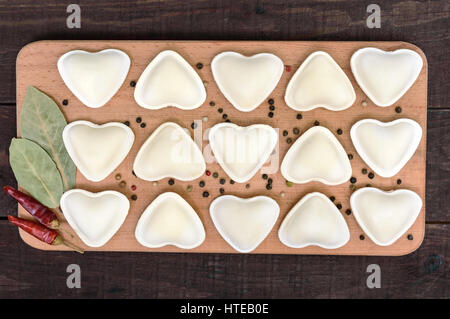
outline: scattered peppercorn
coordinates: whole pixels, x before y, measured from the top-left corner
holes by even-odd
[[[64,99],[62,102],[63,105],[66,106],[67,106],[69,102],[68,101],[67,99]]]
[[[354,159],[353,158],[353,155],[352,154],[348,154],[349,161],[350,160]]]
[[[204,181],[200,181],[199,184],[200,187],[204,187],[205,186],[205,182]]]
[[[235,184],[235,181],[234,180],[230,180],[230,184]]]
[[[282,136],[287,136],[288,135],[288,131],[286,130],[284,130],[282,134],[284,135]]]
[[[169,179],[168,182],[169,185],[174,185],[175,182],[174,179]]]
[[[368,175],[369,179],[373,179],[374,177],[374,173],[370,172]]]
[[[396,183],[399,185],[403,182],[402,181],[401,179],[397,179]]]
[[[287,138],[286,141],[288,144],[292,143],[292,139],[291,138]]]
[[[193,190],[193,186],[192,185],[188,185],[187,188],[187,192],[191,192]]]
[[[402,108],[399,106],[398,105],[395,109],[396,114],[397,113],[401,113],[402,112]]]
[[[209,105],[212,107],[215,106],[215,102],[214,101],[210,101]]]
[[[202,195],[203,197],[207,198],[209,196],[209,192],[208,191],[204,191]]]
[[[344,212],[348,215],[351,215],[351,211],[352,210],[348,209]]]
[[[363,168],[362,170],[362,174],[367,174],[367,172],[368,172],[366,168]]]
[[[273,182],[273,179],[271,178],[269,178],[267,182],[270,184],[274,183]]]
[[[264,179],[268,179],[268,175],[266,174],[262,174],[262,178]]]
[[[155,181],[151,184],[155,187],[159,184],[157,183],[159,182]]]
[[[298,135],[300,131],[299,130],[298,128],[294,128],[293,131],[294,134],[297,135]]]
[[[121,175],[120,174],[116,174],[115,177],[116,180],[120,180],[121,179]]]
[[[137,177],[133,169],[132,172],[132,176],[133,174],[136,178]]]
[[[289,181],[286,181],[286,186],[288,187],[292,187],[293,186],[293,182]]]
[[[230,123],[231,122],[228,118],[225,122]]]
[[[296,117],[298,120],[302,119],[302,113],[301,115],[300,113],[296,115]]]
[[[357,179],[355,177],[351,177],[350,180],[351,183],[354,184],[356,183]]]
[[[137,200],[137,195],[133,194],[131,197],[132,200],[135,201]]]
[[[136,185],[132,185],[131,188],[131,190],[135,191],[137,189]]]
[[[209,121],[208,120],[208,118],[209,117],[206,116],[202,117],[202,121],[205,122]]]
[[[329,198],[333,203],[335,201],[335,197],[334,196],[330,196]]]
[[[218,110],[219,113],[222,113],[223,111],[222,107],[221,109],[220,107]]]
[[[193,122],[192,121],[191,126],[192,129],[196,129],[197,127],[197,123]]]
[[[270,105],[269,108],[270,111],[274,111],[275,110],[275,106],[274,105]]]
[[[246,184],[245,186],[247,189],[250,188],[250,184]]]
[[[206,170],[205,174],[208,176],[212,175],[211,174],[211,171],[207,170]]]
[[[408,240],[413,240],[413,235],[412,234],[408,234],[407,237]]]
[[[268,103],[272,105],[273,103],[274,105],[274,99],[270,98],[268,101]]]
[[[124,123],[126,126],[130,126],[130,122],[129,121],[125,121]]]
[[[224,188],[220,188],[219,190],[220,194],[224,194],[225,192]]]
[[[272,184],[268,184],[270,183],[266,184],[266,188],[267,190],[271,190],[272,188]]]
[[[350,184],[349,187],[350,190],[353,191],[357,188],[356,187],[354,184]]]
[[[360,240],[364,240],[365,239],[364,235],[361,234],[359,237]]]
[[[226,182],[227,181],[223,178],[221,178],[219,182],[220,182],[220,184],[224,185]]]
[[[367,106],[367,102],[366,101],[362,101],[361,104],[364,108],[365,107]]]
[[[339,135],[342,135],[343,132],[342,129],[339,128],[337,131],[338,136]]]
[[[197,63],[196,65],[197,69],[202,69],[203,68],[203,64],[201,63]]]
[[[214,172],[213,175],[214,178],[218,178],[219,174],[216,172]]]
[[[137,123],[141,123],[142,119],[141,117],[137,117],[136,120]]]
[[[342,209],[342,204],[339,203],[335,206],[339,209]]]
[[[136,86],[136,82],[134,81],[130,81],[130,85],[131,87],[135,87]]]
[[[268,115],[268,117],[273,118],[274,114],[273,112],[269,112]]]
[[[126,182],[125,181],[121,181],[119,184],[120,187],[123,188],[126,186]]]
[[[146,123],[144,122],[140,124],[141,129],[142,128],[145,128],[146,127]]]
[[[287,65],[285,65],[285,70],[286,72],[290,72],[291,70],[291,66]]]
[[[314,123],[315,126],[319,126],[320,124],[320,122],[316,120]]]
[[[372,185],[370,184],[366,184],[366,187],[372,187]]]
[[[228,116],[228,115],[224,113],[222,116],[223,119],[226,120]]]

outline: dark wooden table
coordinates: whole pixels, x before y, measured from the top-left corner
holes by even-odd
[[[96,297],[128,298],[135,297],[162,298],[166,297],[185,298],[300,298],[305,297],[366,298],[448,298],[450,294],[450,208],[450,85],[448,74],[450,70],[450,2],[446,0],[391,1],[387,0],[376,0],[381,9],[381,29],[371,29],[366,26],[366,7],[375,1],[261,1],[202,0],[144,1],[77,1],[81,8],[81,29],[69,29],[66,25],[66,6],[75,1],[34,1],[0,0],[0,174],[1,184],[16,184],[8,159],[9,141],[16,133],[15,96],[15,58],[21,47],[30,42],[43,39],[173,39],[262,40],[402,40],[416,44],[426,53],[429,65],[426,221],[426,236],[422,245],[415,253],[400,257],[352,257],[318,256],[250,255],[136,253],[88,253],[82,256],[74,253],[44,252],[32,249],[21,241],[15,228],[9,225],[6,218],[7,214],[16,214],[16,204],[10,198],[0,197],[0,298],[13,297]],[[82,289],[68,289],[66,285],[66,267],[70,264],[80,264],[82,275]],[[378,264],[381,268],[381,289],[368,289],[366,285],[366,269],[369,264]]]

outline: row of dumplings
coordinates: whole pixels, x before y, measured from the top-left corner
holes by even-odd
[[[358,190],[352,194],[350,201],[355,218],[363,230],[377,245],[384,246],[390,245],[403,235],[416,219],[422,207],[422,201],[416,193],[404,189],[391,192],[385,192],[369,186]],[[245,199],[230,195],[224,195],[213,200],[209,209],[212,220],[218,232],[229,245],[237,251],[243,253],[251,252],[259,246],[271,231],[279,217],[280,207],[276,201],[266,196],[258,196]],[[328,249],[336,249],[345,245],[350,240],[350,233],[345,219],[333,203],[323,193],[315,192],[306,195],[290,210],[282,222],[278,232],[279,240],[285,245],[292,248],[301,248],[313,245]],[[191,249],[199,246],[204,242],[206,235],[202,221],[189,203],[176,193],[167,192],[159,195],[143,212],[135,229],[135,236],[138,242],[145,247],[156,248],[168,245],[173,245],[183,249]],[[78,188],[64,193],[61,199],[61,206],[68,222],[86,245],[93,247],[103,246],[112,238],[127,217],[130,205],[129,200],[121,193],[114,191],[106,191],[99,193],[92,193]]]
[[[189,131],[172,122],[167,122],[160,125],[142,145],[134,160],[133,169],[136,176],[144,180],[155,181],[169,177],[184,181],[194,180],[204,174],[206,169],[205,157],[210,163],[215,159],[231,179],[239,183],[244,183],[251,179],[270,158],[272,154],[277,154],[278,132],[269,125],[257,124],[244,127],[231,123],[218,123],[208,130],[209,146],[201,150],[191,137]],[[88,180],[96,182],[103,180],[115,170],[128,154],[134,142],[134,133],[129,127],[121,123],[113,122],[99,125],[86,121],[75,121],[66,126],[63,132],[63,140],[68,153],[79,170]],[[314,181],[318,181],[328,185],[337,185],[348,181],[352,174],[352,168],[346,151],[331,131],[322,126],[314,126],[302,134],[290,148],[284,157],[281,166],[281,173],[286,180],[299,184]],[[413,155],[421,141],[422,129],[418,123],[409,119],[399,119],[386,123],[371,119],[364,119],[354,124],[351,130],[351,138],[359,156],[381,177],[392,177],[400,171]]]
[[[244,112],[250,112],[259,106],[276,87],[284,71],[283,61],[272,53],[262,53],[247,57],[237,52],[222,52],[214,57],[211,63],[211,67],[214,78],[220,90],[229,102],[237,109]],[[186,110],[191,110],[199,107],[206,101],[206,90],[201,78],[186,60],[175,51],[167,50],[159,53],[144,70],[136,84],[134,95],[135,100],[141,107],[153,110],[171,106]],[[112,98],[122,85],[129,71],[131,60],[125,52],[115,49],[108,49],[94,53],[78,50],[67,52],[58,59],[58,70],[65,84],[80,101],[88,107],[95,108],[103,106]],[[413,84],[421,71],[423,63],[421,56],[412,50],[404,49],[388,52],[375,48],[361,48],[352,55],[350,62],[351,69],[356,81],[367,96],[378,106],[389,106],[396,102]],[[315,51],[306,58],[293,76],[286,88],[285,101],[288,106],[299,111],[306,111],[321,107],[334,111],[344,110],[354,104],[356,97],[354,89],[349,79],[342,69],[328,53],[321,51]]]

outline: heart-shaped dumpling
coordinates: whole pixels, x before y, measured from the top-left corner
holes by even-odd
[[[151,61],[142,74],[136,84],[134,95],[137,104],[144,108],[151,109],[160,109],[165,107],[172,106],[185,110],[191,110],[200,107],[204,102],[206,98],[206,91],[203,82],[197,73],[185,59],[175,51],[168,50],[161,52]]]
[[[230,178],[239,183],[243,183],[249,180],[264,164],[268,160],[278,141],[278,134],[270,125],[257,124],[246,127],[241,127],[232,123],[220,123],[212,127],[209,132],[209,138],[211,149],[217,161],[221,166]]]
[[[101,247],[109,241],[121,226],[127,216],[130,206],[129,200],[121,193],[114,191],[105,191],[97,193],[93,193],[80,189],[75,189],[67,191],[63,194],[60,200],[60,206],[67,221],[83,242],[87,245],[93,247]]]
[[[230,103],[237,109],[244,112],[250,112],[259,106],[269,95],[274,90],[280,79],[284,70],[284,65],[280,58],[273,54],[265,53],[258,54],[248,57],[236,52],[224,52],[215,56],[211,64],[212,72],[215,80],[220,90]]]
[[[351,129],[350,133],[352,141],[358,153],[365,162],[379,175],[383,177],[391,177],[395,175],[400,171],[413,155],[417,148],[420,142],[422,134],[422,129],[418,123],[409,119],[400,119],[390,122],[385,123],[372,119],[364,119],[354,124]]]
[[[145,180],[154,181],[168,177],[172,177],[184,181],[194,180],[202,175],[207,167],[201,151],[186,131],[176,123],[166,122],[159,126],[146,141],[139,150],[134,162],[133,169],[137,177]]]
[[[116,122],[112,122],[101,125],[94,124],[88,121],[76,121],[67,125],[63,131],[63,142],[70,156],[77,167],[88,180],[96,182],[101,181],[114,171],[125,158],[129,152],[134,142],[134,133],[129,127],[121,123]]]
[[[306,195],[293,207],[284,219],[280,227],[278,234],[282,243],[289,247],[298,248],[302,248],[310,245],[314,245],[329,249],[335,249],[343,246],[350,240],[350,235],[348,227],[343,217],[335,205],[331,202],[329,198],[323,194],[318,192],[314,192]]]
[[[387,192],[371,187],[366,187],[358,190],[353,193],[350,198],[351,207],[356,220],[362,229],[372,240],[376,244],[382,246],[388,246],[394,243],[398,239],[413,225],[421,210],[422,206],[422,201],[419,195],[410,190],[402,189]]]
[[[286,180],[296,183],[305,183],[313,181],[318,181],[328,185],[336,185],[344,183],[350,179],[352,171],[351,165],[346,152],[334,135],[326,128],[320,126],[314,126],[301,135],[288,151],[283,160],[281,166],[281,173]]]
[[[291,79],[286,89],[285,98],[286,104],[293,109],[299,111],[306,111],[321,107],[334,111],[339,111],[349,108],[354,102],[356,98],[356,94],[350,81],[346,75],[340,67],[328,53],[322,51],[318,51],[309,55],[299,68]]]
[[[401,49],[389,52],[370,47],[357,50],[352,56],[350,62],[352,71],[357,82],[366,95],[377,105],[383,107],[392,105],[404,95],[416,80],[422,68],[423,64],[421,56],[414,51],[407,49]]]
[[[168,245],[173,245],[185,249],[191,249],[200,245],[205,240],[205,231],[202,222],[193,208],[178,194],[171,192],[167,192],[158,196],[144,211],[137,224],[135,232],[135,237],[141,245],[152,248],[156,248]]]
[[[217,197],[210,205],[210,214],[216,228],[222,237],[236,250],[242,253],[251,252],[267,237],[274,225],[278,217],[280,209],[276,201],[267,196],[258,196],[246,199],[230,195]]]
[[[99,52],[92,53],[80,50],[69,51],[60,57],[57,64],[59,72],[65,84],[76,97],[85,105],[92,108],[97,108],[106,104],[116,93],[122,85],[128,73],[130,66],[130,59],[127,54],[122,51],[115,49],[107,49]]]

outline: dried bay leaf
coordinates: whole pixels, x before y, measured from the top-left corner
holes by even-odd
[[[46,151],[37,144],[26,139],[21,139],[13,138],[11,142],[9,150],[10,156],[10,163],[18,184],[26,190],[33,197],[43,204],[51,208],[59,207],[59,202],[63,192],[63,186],[61,176],[55,163]]]
[[[29,85],[23,102],[20,117],[20,128],[21,136],[34,142],[41,146],[51,157],[55,163],[60,173],[63,184],[64,190],[72,189],[75,185],[76,167],[66,150],[62,138],[62,132],[67,123],[61,111],[56,103],[48,96],[34,87]]]

